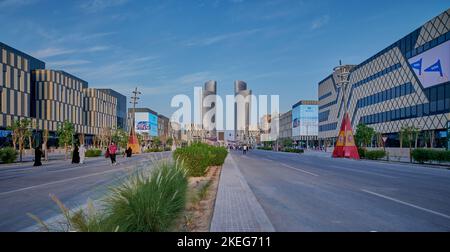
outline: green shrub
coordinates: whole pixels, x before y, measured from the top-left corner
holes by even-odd
[[[174,159],[182,161],[188,171],[189,176],[204,176],[209,166],[218,166],[223,164],[228,153],[225,147],[216,147],[201,143],[195,143],[189,146],[176,149],[173,154]]]
[[[386,156],[386,152],[383,150],[375,150],[369,151],[371,150],[366,150],[365,153],[365,158],[372,160],[377,160],[382,158]]]
[[[272,147],[268,147],[262,146],[264,147],[257,147],[257,149],[261,150],[265,150],[272,151]]]
[[[304,149],[303,149],[287,148],[283,150],[284,152],[299,153],[304,153]]]
[[[99,149],[88,149],[85,154],[86,157],[97,157],[102,155],[102,151]]]
[[[365,158],[366,156],[366,149],[364,148],[358,147],[358,153],[360,157],[361,158]]]
[[[209,146],[210,156],[210,161],[209,165],[212,166],[219,166],[223,165],[227,156],[228,152],[226,148],[224,147],[219,147]]]
[[[450,162],[450,151],[444,150],[425,149],[421,148],[422,149],[416,149],[412,150],[411,154],[413,159],[417,162],[419,163],[423,163],[433,161],[438,161],[439,163],[444,162]]]
[[[0,160],[4,163],[12,163],[16,161],[17,159],[18,153],[14,148],[10,147],[8,147],[0,149]]]

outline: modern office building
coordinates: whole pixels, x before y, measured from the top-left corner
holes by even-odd
[[[128,130],[127,125],[127,97],[114,90],[110,89],[97,89],[107,94],[116,98],[117,100],[117,117],[116,119],[117,123],[117,128],[120,128],[126,131]]]
[[[288,139],[292,139],[292,110],[289,110],[289,111],[280,115],[279,128],[279,134],[278,139],[281,140]]]
[[[170,136],[169,127],[169,118],[166,117],[166,116],[159,114],[158,115],[158,136],[159,136],[162,143],[165,143],[169,137]]]
[[[138,108],[134,109],[129,107],[128,111],[130,120],[129,125],[130,129],[134,125],[135,132],[149,137],[148,141],[155,137],[159,136],[158,131],[158,113],[155,111],[148,108]]]
[[[48,130],[52,138],[56,137],[56,130],[60,124],[67,121],[73,123],[76,134],[95,135],[99,134],[102,128],[117,128],[117,97],[121,95],[111,89],[112,95],[97,89],[88,88],[88,82],[61,70],[45,69],[45,63],[0,42],[1,61],[0,66],[0,136],[12,134],[5,129],[12,125],[14,121],[25,118],[32,120],[32,127],[38,131]],[[126,107],[126,101],[122,105]],[[0,139],[0,143],[6,139]],[[50,143],[55,144],[56,140]]]
[[[216,132],[216,127],[212,126],[215,122],[216,104],[217,86],[217,82],[213,80],[212,80],[205,82],[202,94],[202,104],[208,96],[213,98],[212,104],[211,102],[211,107],[204,106],[204,103],[202,107],[203,128],[205,131],[205,137],[211,139],[212,139],[217,137]],[[213,114],[213,116],[207,116],[210,115]],[[209,120],[209,117],[211,117],[211,120]]]
[[[292,137],[295,142],[299,145],[303,147],[307,147],[317,146],[319,117],[318,110],[318,101],[310,100],[301,100],[292,106]]]
[[[0,130],[4,129],[12,124],[16,120],[23,118],[30,118],[33,114],[32,107],[33,99],[34,85],[31,80],[32,71],[36,69],[45,69],[45,63],[39,60],[0,42],[0,52],[1,56],[0,67]]]
[[[36,125],[38,129],[43,129],[51,131],[56,131],[59,125],[65,121],[73,122],[75,131],[79,133],[86,133],[84,117],[84,95],[83,90],[88,86],[87,82],[65,72],[45,69],[39,69],[32,72],[32,81],[34,88],[32,103],[31,107],[32,111],[32,117],[36,118]]]
[[[420,129],[419,146],[443,147],[447,145],[447,135],[450,107],[450,8],[412,32],[358,65],[354,66],[350,71],[348,87],[345,96],[345,100],[353,129],[360,123],[365,123],[388,138],[385,146],[399,146],[400,138],[399,133],[402,127],[413,126]],[[336,85],[336,76],[332,74],[319,82],[319,139],[329,145],[333,145],[339,130],[344,115],[342,98],[343,94],[342,88]]]
[[[108,94],[97,89],[91,88],[83,89],[84,93],[84,105],[85,121],[86,129],[84,133],[91,135],[97,135],[101,134],[102,130],[107,129],[117,129],[117,98]]]

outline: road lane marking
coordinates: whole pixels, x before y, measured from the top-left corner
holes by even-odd
[[[419,206],[406,202],[400,200],[387,196],[370,191],[369,190],[361,189],[364,192],[386,199],[402,204],[418,209],[423,211],[437,215],[445,218],[450,219],[450,216],[442,213],[438,212],[425,208]]]
[[[1,196],[13,193],[24,191],[37,188],[55,184],[62,183],[88,177],[105,174],[113,172],[116,172],[122,170],[124,170],[128,167],[124,167],[122,168],[121,168],[95,173],[90,174],[72,178],[56,181],[51,182],[37,185],[32,186],[18,189],[10,191],[5,192],[1,192],[0,195]]]
[[[319,175],[306,171],[302,169],[293,167],[285,164],[283,163],[279,163],[283,166],[287,168],[289,168],[297,171],[302,172],[309,174],[313,176],[319,176]]]
[[[328,167],[334,168],[346,170],[356,172],[368,174],[378,176],[390,178],[397,178],[397,177],[381,174],[374,172],[367,171],[365,170],[357,169],[353,169],[345,167],[333,165],[331,165]]]

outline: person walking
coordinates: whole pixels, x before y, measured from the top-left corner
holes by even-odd
[[[40,166],[42,165],[41,158],[43,154],[43,153],[40,146],[38,146],[35,150],[35,157],[33,166]]]
[[[116,157],[117,147],[115,143],[113,141],[108,148],[109,152],[110,160],[111,158],[111,163],[112,165],[116,165],[117,164],[116,161]]]
[[[247,150],[247,145],[244,145],[242,148],[244,156],[246,154]]]
[[[85,159],[86,148],[85,148],[83,144],[82,144],[79,149],[79,151],[80,163],[83,164]]]
[[[130,146],[125,152],[127,158],[130,158],[132,155],[132,150]]]
[[[72,160],[72,164],[76,164],[80,163],[80,158],[78,145],[75,145],[75,147],[73,153]]]

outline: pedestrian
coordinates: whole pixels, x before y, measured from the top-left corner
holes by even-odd
[[[246,154],[247,150],[247,145],[244,145],[242,148],[244,156]]]
[[[113,142],[112,141],[108,149],[109,151],[109,155],[111,160],[111,164],[114,165],[118,164],[116,162],[116,157],[117,147],[115,143]]]
[[[125,152],[127,158],[130,158],[132,155],[132,151],[131,147],[128,147],[128,148]]]
[[[85,148],[83,144],[82,144],[79,149],[79,151],[80,163],[83,164],[85,159],[86,148]]]
[[[72,164],[76,164],[80,163],[80,158],[78,145],[75,145],[75,147],[73,151],[72,160]]]
[[[40,166],[42,165],[41,158],[43,154],[43,153],[40,146],[38,146],[35,150],[35,157],[33,166]]]

